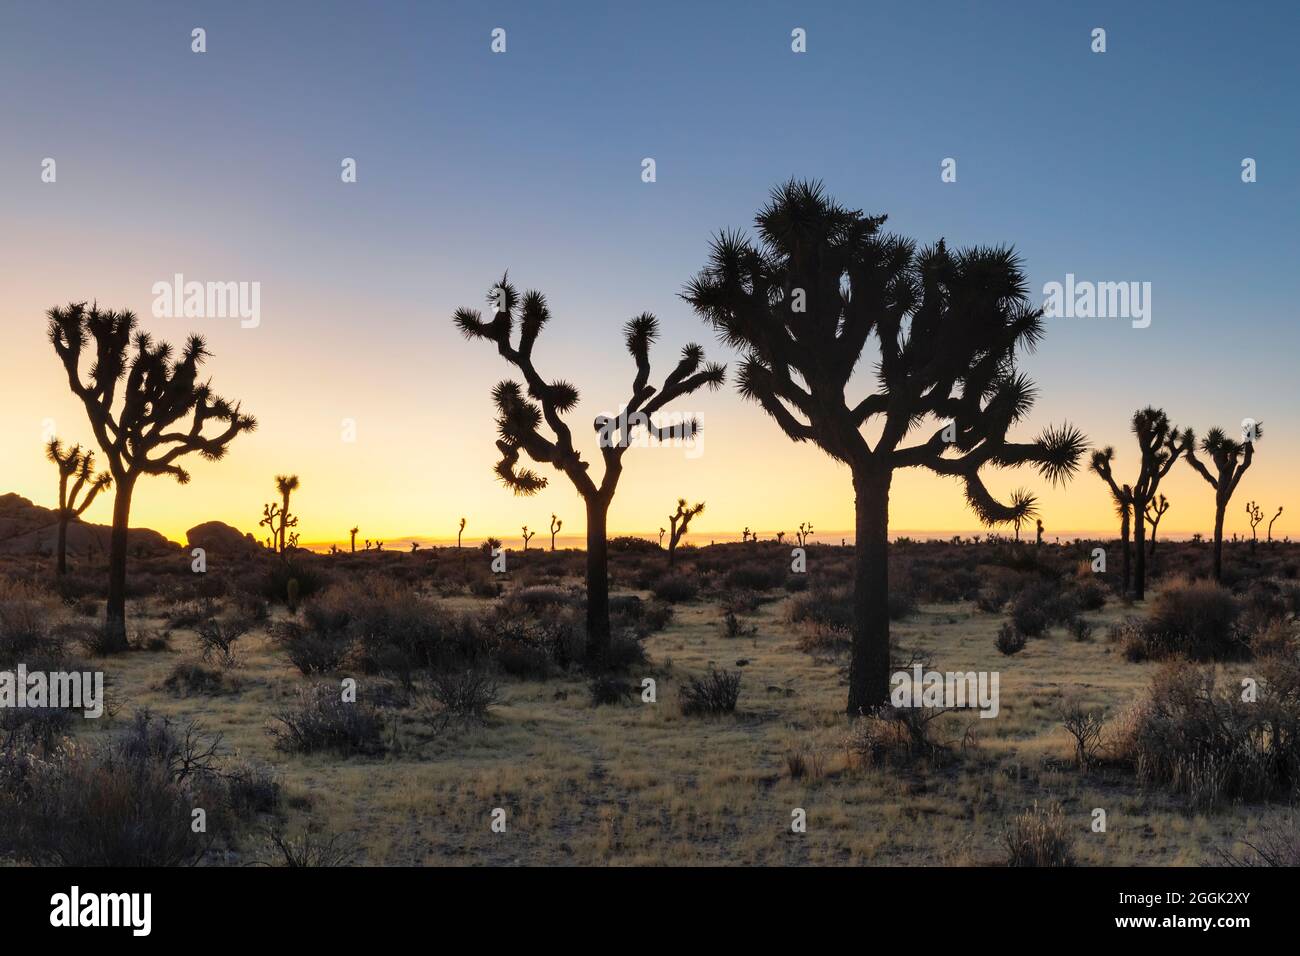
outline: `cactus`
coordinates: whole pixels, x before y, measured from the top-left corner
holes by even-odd
[[[78,443],[65,451],[59,438],[52,438],[46,445],[46,458],[56,465],[59,473],[58,531],[56,550],[56,574],[62,576],[67,573],[66,554],[67,527],[73,517],[78,517],[86,511],[101,491],[111,486],[112,476],[107,472],[96,475],[94,471],[94,450],[84,450]],[[68,481],[75,476],[75,480],[69,492]],[[78,503],[78,497],[84,490],[84,495]]]
[[[694,418],[681,425],[662,427],[653,424],[653,417],[670,402],[704,387],[716,389],[725,379],[725,366],[704,361],[704,350],[694,343],[683,347],[678,363],[658,389],[650,385],[650,346],[658,336],[658,320],[647,312],[629,321],[624,328],[625,344],[637,367],[629,398],[617,420],[602,416],[596,420],[604,469],[598,484],[574,443],[563,415],[578,405],[578,389],[567,381],[544,378],[534,366],[533,347],[551,315],[543,294],[534,290],[520,296],[505,276],[488,295],[495,314],[486,322],[477,310],[458,309],[453,322],[467,338],[487,340],[523,376],[524,384],[505,379],[492,390],[497,410],[497,446],[502,456],[495,469],[498,478],[517,495],[534,495],[549,482],[530,468],[519,468],[521,454],[564,473],[586,504],[587,661],[596,668],[608,659],[610,639],[607,515],[623,470],[623,458],[635,427],[660,440],[694,438],[700,426]]]
[[[213,392],[200,367],[209,356],[203,337],[192,334],[177,354],[168,344],[136,330],[136,317],[129,311],[102,311],[83,302],[48,310],[48,337],[65,370],[72,393],[83,402],[95,436],[106,457],[115,488],[105,626],[105,650],[126,650],[126,570],[131,499],[138,479],[144,475],[169,475],[184,485],[191,477],[178,461],[192,452],[207,460],[219,460],[237,435],[256,428],[256,420]],[[81,357],[89,342],[93,363],[84,378]],[[216,425],[218,430],[205,434],[205,426]],[[112,408],[119,397],[122,401],[119,412]]]

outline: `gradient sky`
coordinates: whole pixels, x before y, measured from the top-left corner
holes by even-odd
[[[1153,283],[1153,324],[1139,331],[1122,319],[1056,319],[1025,368],[1040,385],[1040,400],[1021,438],[1066,418],[1118,452],[1117,472],[1136,472],[1131,412],[1155,402],[1180,425],[1235,427],[1247,415],[1265,423],[1265,438],[1229,514],[1229,532],[1245,529],[1244,502],[1287,506],[1300,461],[1297,303],[1300,299],[1300,129],[1295,120],[1297,7],[1281,3],[541,3],[7,3],[0,6],[0,487],[52,505],[56,481],[40,450],[47,419],[67,441],[90,441],[90,430],[44,335],[44,310],[76,299],[136,310],[146,328],[175,342],[194,330],[209,337],[213,385],[260,418],[220,464],[195,463],[190,486],[149,478],[137,488],[131,522],[182,539],[186,527],[213,518],[253,531],[276,472],[297,471],[303,541],[339,540],[355,522],[365,537],[452,536],[462,514],[472,536],[545,526],[553,510],[580,531],[581,502],[560,473],[538,498],[516,499],[494,481],[490,386],[509,371],[489,346],[460,340],[449,319],[457,305],[477,306],[500,272],[548,294],[554,317],[535,354],[543,375],[573,379],[583,391],[574,431],[626,399],[632,372],[618,329],[628,317],[649,309],[663,324],[653,379],[662,379],[683,342],[700,340],[712,358],[733,359],[678,296],[719,228],[748,226],[773,184],[792,175],[821,179],[842,203],[891,216],[888,227],[927,242],[1015,244],[1035,288],[1065,278]],[[614,531],[656,530],[679,495],[708,502],[699,534],[852,527],[849,474],[811,446],[795,446],[730,388],[676,404],[704,421],[703,455],[689,460],[681,449],[632,449],[610,520]],[[232,319],[153,319],[151,285],[180,272],[189,279],[261,282],[262,325],[248,330]],[[1104,485],[1086,472],[1062,491],[1023,471],[992,475],[993,489],[1040,488],[1047,533],[1112,528]],[[976,529],[956,482],[908,470],[894,480],[894,531]],[[1173,504],[1161,531],[1210,531],[1212,490],[1181,463],[1164,486]],[[340,183],[342,158],[358,160],[359,183]],[[492,28],[507,29],[508,52],[489,52]],[[1091,28],[1107,29],[1108,52],[1090,52]],[[193,27],[207,29],[208,53],[189,51]],[[808,53],[790,52],[792,28],[807,29]],[[1241,183],[1242,158],[1257,159],[1259,182]],[[957,158],[958,182],[939,181],[943,158]],[[43,158],[57,160],[58,183],[40,182]],[[642,157],[656,159],[658,182],[641,182]],[[358,441],[341,441],[341,419],[357,420]],[[108,522],[108,495],[86,517]]]

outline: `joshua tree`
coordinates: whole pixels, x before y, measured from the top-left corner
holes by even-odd
[[[757,219],[758,245],[735,232],[716,237],[708,264],[683,295],[728,343],[747,352],[738,378],[740,394],[761,406],[795,442],[810,441],[850,468],[856,497],[856,554],[853,639],[847,710],[852,716],[887,704],[890,672],[887,550],[890,484],[896,468],[921,467],[964,480],[968,501],[986,523],[1010,521],[1031,502],[999,503],[986,488],[978,474],[985,465],[1000,467],[1033,464],[1052,482],[1068,478],[1076,468],[1086,440],[1074,427],[1051,428],[1031,443],[1011,443],[1006,433],[1030,411],[1034,388],[1014,367],[1018,351],[1033,346],[1043,333],[1042,312],[1032,306],[1019,258],[1003,247],[950,251],[943,241],[919,251],[910,240],[880,233],[885,217],[870,217],[832,202],[819,184],[791,182],[777,188]],[[872,369],[879,389],[854,406],[846,403],[844,391],[856,368]],[[930,438],[905,448],[903,439],[929,417],[939,425]],[[874,334],[880,350],[864,360],[863,349]],[[862,428],[878,436],[872,445]]]
[[[46,445],[46,458],[57,466],[59,474],[59,489],[57,551],[57,574],[61,576],[67,573],[66,556],[67,528],[72,518],[78,517],[86,511],[100,492],[111,485],[112,477],[109,473],[94,474],[94,450],[84,450],[78,443],[65,451],[59,439],[53,437]],[[69,492],[68,481],[75,477],[75,481]],[[84,496],[78,503],[78,496],[84,491]]]
[[[376,550],[382,551],[384,543],[382,540],[377,540],[375,543]]]
[[[54,307],[48,311],[48,336],[65,369],[71,390],[85,406],[93,432],[108,461],[115,488],[105,632],[106,650],[126,649],[126,563],[131,499],[140,475],[169,475],[184,485],[190,480],[190,473],[176,462],[192,452],[208,460],[219,460],[237,434],[255,429],[256,420],[213,392],[208,382],[199,380],[200,367],[209,355],[202,337],[192,334],[177,357],[171,346],[136,330],[136,317],[131,311],[104,311],[75,302],[64,308]],[[93,340],[94,360],[84,380],[79,360],[89,340]],[[220,426],[216,432],[204,435],[204,427],[211,422]],[[120,385],[123,392],[120,411],[113,411]]]
[[[1044,531],[1044,526],[1040,517],[1036,523],[1036,546],[1041,547]]]
[[[1148,502],[1146,508],[1146,519],[1151,525],[1150,543],[1148,550],[1149,555],[1153,555],[1156,547],[1156,537],[1158,526],[1164,514],[1169,510],[1170,504],[1164,494],[1159,494],[1157,499]]]
[[[280,493],[282,498],[282,504],[281,511],[283,519],[279,526],[279,551],[283,554],[286,549],[285,531],[286,527],[296,527],[298,523],[297,516],[291,516],[289,505],[291,493],[299,488],[300,482],[297,475],[280,475],[275,478],[277,489]]]
[[[751,532],[747,525],[743,530],[742,535],[742,542],[748,542]]]
[[[807,539],[814,533],[813,526],[811,522],[799,524],[799,529],[796,535],[798,541],[799,547],[806,547]]]
[[[1262,437],[1262,424],[1252,422],[1253,430],[1244,432],[1242,442],[1229,439],[1221,428],[1211,428],[1200,443],[1200,450],[1207,456],[1215,469],[1213,473],[1197,458],[1193,448],[1194,434],[1188,429],[1186,456],[1188,463],[1215,489],[1214,570],[1215,581],[1222,581],[1223,527],[1227,506],[1242,477],[1253,461],[1255,442]]]
[[[1010,507],[1013,514],[1009,519],[1014,527],[1014,539],[1017,544],[1020,540],[1020,530],[1022,523],[1032,518],[1037,519],[1038,513],[1036,502],[1033,495],[1027,489],[1017,489],[1011,493],[1011,503]]]
[[[1115,455],[1114,449],[1108,446],[1102,450],[1094,451],[1091,456],[1089,467],[1105,481],[1110,490],[1116,511],[1121,521],[1122,567],[1122,579],[1121,594],[1128,594],[1131,578],[1131,555],[1130,532],[1133,503],[1132,487],[1126,484],[1120,485],[1115,481],[1111,465]]]
[[[1265,516],[1263,511],[1256,502],[1252,501],[1246,504],[1246,511],[1252,532],[1251,549],[1252,553],[1255,551],[1257,543],[1257,527],[1263,520]]]
[[[558,519],[556,515],[552,514],[550,527],[551,539],[551,545],[550,549],[552,553],[556,550],[555,545],[556,534],[562,529],[562,520]]]
[[[662,527],[659,530],[659,545],[662,549],[663,539],[668,530]]]
[[[650,369],[649,350],[658,334],[658,321],[647,312],[629,321],[624,328],[625,344],[635,363],[636,371],[629,399],[617,417],[600,416],[594,421],[605,469],[598,485],[589,472],[589,464],[574,447],[571,433],[562,416],[578,404],[578,389],[564,380],[547,380],[534,368],[533,346],[551,314],[542,293],[532,290],[520,296],[506,278],[488,294],[496,314],[486,323],[477,310],[459,309],[453,321],[466,337],[493,341],[500,355],[523,375],[524,384],[505,379],[492,390],[497,410],[498,447],[502,457],[495,470],[501,481],[519,495],[532,495],[547,485],[547,479],[528,468],[518,467],[521,454],[564,473],[585,501],[587,532],[587,652],[591,663],[598,666],[607,659],[610,641],[608,580],[607,514],[623,469],[623,456],[632,441],[632,430],[638,426],[658,440],[694,438],[700,427],[694,418],[681,425],[657,427],[651,419],[670,402],[706,386],[716,390],[726,377],[724,365],[705,362],[703,348],[691,343],[682,349],[680,360],[658,389],[649,384]],[[516,318],[521,328],[517,343],[513,342]]]
[[[535,531],[530,533],[527,526],[522,526],[523,550],[525,554],[527,552],[529,543],[531,539],[536,533]]]
[[[681,539],[686,534],[689,522],[706,508],[704,502],[699,502],[692,506],[688,507],[685,498],[679,498],[675,513],[669,516],[671,530],[668,551],[668,563],[671,568],[675,563],[675,552]]]
[[[1267,542],[1271,543],[1272,539],[1271,535],[1271,531],[1273,524],[1282,513],[1283,511],[1283,507],[1279,506],[1278,511],[1269,522],[1267,529]]]
[[[457,540],[457,548],[461,549],[461,540],[466,524],[466,520],[463,516],[460,520],[459,524]]]
[[[355,544],[356,536],[359,530],[355,525],[350,531],[351,548],[351,552],[355,554]]]
[[[782,544],[785,532],[784,531],[780,531],[776,533],[776,540],[778,544]]]

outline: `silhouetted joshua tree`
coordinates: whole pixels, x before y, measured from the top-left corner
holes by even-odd
[[[1042,520],[1039,518],[1036,523],[1036,546],[1041,547],[1043,539],[1044,527]]]
[[[262,518],[258,525],[267,527],[270,536],[267,543],[269,548],[282,556],[287,553],[287,545],[297,546],[297,533],[293,534],[287,543],[286,538],[286,529],[298,526],[298,517],[290,513],[289,506],[291,493],[301,485],[297,475],[290,476],[278,475],[275,479],[277,489],[281,495],[281,503],[268,503],[264,505]]]
[[[742,532],[742,542],[748,542],[751,532],[747,525]]]
[[[1244,433],[1242,442],[1229,439],[1223,430],[1217,427],[1210,429],[1200,443],[1200,451],[1208,456],[1215,469],[1213,473],[1197,458],[1193,448],[1194,434],[1188,429],[1186,456],[1188,463],[1215,489],[1214,571],[1215,581],[1222,581],[1222,562],[1223,528],[1227,506],[1243,475],[1253,461],[1255,441],[1262,437],[1262,424],[1253,422],[1253,433]]]
[[[555,541],[557,533],[562,529],[562,520],[557,518],[556,514],[552,514],[551,519],[550,531],[551,535],[551,545],[550,549],[553,554],[556,550]]]
[[[880,233],[885,217],[870,217],[832,202],[819,184],[790,182],[775,189],[768,205],[757,215],[758,246],[736,233],[723,233],[714,240],[708,265],[689,285],[683,295],[726,341],[747,353],[738,378],[740,394],[761,406],[795,442],[810,441],[850,468],[856,497],[856,554],[853,637],[847,710],[853,716],[887,704],[890,680],[888,549],[889,489],[896,468],[923,467],[964,480],[968,501],[987,524],[1009,521],[1030,502],[1002,505],[986,489],[979,476],[981,468],[1035,464],[1050,481],[1064,480],[1075,471],[1086,440],[1074,427],[1051,428],[1031,443],[1009,443],[1006,432],[1027,414],[1034,398],[1033,385],[1014,370],[1018,349],[1030,347],[1043,335],[1042,312],[1032,306],[1019,259],[1007,248],[982,248],[953,252],[942,242],[919,251],[910,240]],[[879,390],[853,406],[843,394],[856,368],[873,370]],[[931,416],[940,426],[929,439],[905,448],[904,438]],[[879,355],[864,359],[863,349],[874,334]],[[873,445],[863,433],[864,426],[878,435]]]
[[[670,402],[706,386],[715,390],[724,380],[726,366],[705,362],[703,348],[693,343],[683,347],[680,360],[658,389],[649,384],[650,369],[649,348],[658,335],[658,321],[647,312],[629,321],[624,328],[625,343],[637,369],[629,398],[618,417],[599,416],[594,422],[605,470],[598,485],[589,472],[589,465],[573,445],[571,433],[562,416],[578,404],[578,389],[564,380],[547,381],[534,367],[533,346],[551,314],[542,293],[531,290],[520,296],[506,278],[488,294],[495,313],[491,321],[485,323],[477,310],[459,309],[453,321],[466,337],[494,341],[499,354],[522,373],[524,384],[505,379],[492,390],[497,410],[498,447],[502,457],[495,470],[501,481],[519,495],[532,495],[547,485],[547,478],[519,465],[520,453],[564,473],[585,501],[587,532],[587,656],[596,667],[607,659],[610,642],[608,580],[607,513],[623,469],[623,456],[632,441],[632,430],[638,426],[658,440],[694,438],[700,427],[694,418],[681,425],[657,427],[652,417]],[[517,345],[513,342],[516,318],[520,327]]]
[[[701,513],[705,508],[705,502],[699,502],[692,506],[687,506],[686,499],[679,497],[675,513],[669,516],[670,528],[670,535],[668,553],[669,568],[675,565],[675,552],[681,539],[687,532],[688,526],[692,519]]]
[[[1121,522],[1122,568],[1121,595],[1128,595],[1131,579],[1131,520],[1133,504],[1132,487],[1126,484],[1120,485],[1115,481],[1111,467],[1115,454],[1113,447],[1108,447],[1093,452],[1090,459],[1089,467],[1105,481],[1110,490],[1117,515]]]
[[[1272,539],[1271,533],[1273,524],[1281,515],[1283,511],[1283,507],[1279,506],[1278,511],[1269,522],[1267,529],[1267,542],[1271,543]]]
[[[780,531],[776,533],[776,540],[778,544],[782,544],[785,532],[784,531]]]
[[[1156,547],[1156,538],[1158,526],[1163,516],[1171,508],[1165,494],[1159,494],[1157,499],[1148,502],[1146,508],[1146,518],[1151,527],[1150,543],[1148,549],[1149,555],[1153,555]]]
[[[799,524],[799,529],[796,535],[798,541],[799,547],[806,547],[808,538],[814,533],[813,526],[811,522]]]
[[[1012,515],[1009,520],[1014,526],[1014,539],[1018,544],[1020,540],[1020,530],[1022,523],[1032,518],[1037,519],[1038,511],[1034,496],[1026,489],[1021,488],[1011,492],[1010,508]]]
[[[59,471],[58,522],[56,553],[56,573],[60,576],[67,574],[66,553],[68,524],[87,510],[100,492],[111,485],[112,477],[109,473],[94,474],[94,450],[84,450],[78,443],[65,451],[59,438],[52,438],[46,445],[46,457]],[[75,481],[69,491],[67,482],[75,477]],[[84,496],[78,502],[78,496],[84,492]]]
[[[527,526],[522,526],[523,552],[527,552],[529,543],[532,537],[535,536],[536,532],[530,532]]]
[[[354,526],[350,531],[351,553],[355,553],[355,544],[356,536],[360,528]]]
[[[663,539],[668,530],[662,527],[659,530],[659,535],[658,542],[661,549],[663,545]]]
[[[209,382],[199,380],[199,368],[209,355],[202,336],[191,335],[177,358],[170,345],[136,330],[136,317],[131,311],[104,311],[75,302],[64,308],[49,309],[48,337],[65,368],[72,393],[82,401],[96,439],[107,458],[115,489],[104,646],[108,650],[126,650],[126,566],[130,507],[135,485],[141,475],[169,475],[184,485],[191,477],[177,462],[182,457],[193,452],[208,460],[219,460],[237,434],[255,429],[255,419],[212,392]],[[93,340],[94,360],[84,381],[79,360],[88,340]],[[225,426],[213,434],[204,435],[204,427],[211,422]],[[121,409],[113,410],[121,386]]]
[[[459,524],[457,540],[457,548],[461,549],[461,540],[466,524],[466,520],[463,516],[460,520]]]
[[[1256,550],[1257,540],[1257,527],[1263,520],[1265,516],[1263,511],[1256,502],[1252,501],[1246,504],[1246,511],[1252,532],[1251,549],[1252,553]]]

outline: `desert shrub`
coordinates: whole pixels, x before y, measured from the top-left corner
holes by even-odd
[[[282,795],[282,786],[275,769],[267,765],[246,760],[239,760],[226,769],[224,775],[227,782],[229,804],[233,812],[240,816],[271,813],[279,808]]]
[[[490,707],[498,701],[498,685],[486,672],[471,670],[452,672],[432,676],[428,689],[428,697],[437,718],[444,724],[450,721],[458,721],[464,724],[475,723],[486,724]]]
[[[671,603],[680,603],[692,601],[697,597],[700,589],[698,577],[682,573],[670,573],[661,577],[649,588],[657,599]]]
[[[942,710],[906,707],[894,708],[883,708],[879,713],[862,715],[854,719],[844,739],[844,745],[850,761],[866,768],[889,765],[907,765],[919,758],[935,756],[943,751],[943,746],[934,740],[931,733],[931,722],[941,715]]]
[[[1004,588],[997,586],[989,586],[980,589],[975,598],[976,607],[981,611],[987,613],[997,613],[1001,611],[1009,599],[1009,594]]]
[[[1074,589],[1074,593],[1079,611],[1094,611],[1101,610],[1106,604],[1108,593],[1106,587],[1092,576],[1078,581]]]
[[[1078,767],[1085,769],[1092,764],[1100,742],[1104,721],[1104,709],[1086,707],[1076,695],[1065,695],[1057,703],[1057,713],[1063,727],[1075,742],[1075,760]]]
[[[325,573],[315,567],[313,560],[299,558],[271,561],[261,581],[260,594],[271,601],[287,605],[293,605],[324,590],[328,583]]]
[[[624,703],[634,695],[636,690],[634,685],[610,675],[597,675],[590,680],[588,687],[592,706],[612,705]]]
[[[1049,625],[1049,620],[1047,615],[1041,607],[1030,601],[1018,597],[1011,607],[1010,616],[1011,622],[1018,633],[1026,637],[1040,637],[1045,634]]]
[[[0,666],[14,664],[34,655],[56,656],[62,650],[62,643],[55,634],[53,627],[59,607],[58,602],[32,587],[17,583],[6,582],[0,585]]]
[[[1007,852],[1006,865],[1016,867],[1066,867],[1075,865],[1073,841],[1062,809],[1057,803],[1041,809],[1036,802],[1034,807],[1016,816],[1003,836]]]
[[[757,633],[757,625],[745,625],[733,610],[726,610],[722,622],[722,628],[723,636],[729,639],[734,639],[752,636]]]
[[[655,541],[634,536],[623,535],[610,538],[608,544],[610,552],[616,554],[654,554],[661,553],[662,549]]]
[[[1144,631],[1148,658],[1159,658],[1178,653],[1194,660],[1227,660],[1242,656],[1247,646],[1239,637],[1236,625],[1240,606],[1228,590],[1208,580],[1187,581],[1183,579],[1172,582],[1154,597]]]
[[[1292,655],[1296,653],[1296,635],[1291,625],[1282,621],[1275,620],[1258,630],[1253,631],[1248,639],[1251,655],[1256,658]]]
[[[329,868],[347,866],[356,862],[357,850],[349,835],[339,834],[327,837],[309,830],[297,837],[289,837],[272,827],[268,832],[268,839],[274,852],[276,865],[292,868]]]
[[[995,639],[995,645],[998,651],[1004,655],[1011,656],[1023,650],[1027,643],[1025,635],[1011,622],[1003,622]]]
[[[708,673],[702,678],[690,678],[686,686],[681,689],[681,708],[684,715],[714,715],[734,713],[738,699],[742,676],[740,671],[719,670],[711,667]]]
[[[198,638],[201,651],[201,659],[206,663],[215,663],[222,667],[233,667],[237,665],[237,655],[235,649],[235,642],[252,628],[252,621],[236,615],[223,618],[209,618],[199,623],[195,628]]]
[[[71,730],[75,717],[79,718],[78,713],[68,708],[50,707],[0,707],[0,736],[30,750],[50,753],[58,749]]]
[[[43,760],[22,763],[9,760],[0,775],[0,852],[8,852],[20,861],[39,865],[120,867],[190,865],[201,859],[224,828],[225,791],[212,763],[218,742],[206,738],[193,723],[179,733],[174,724],[141,710],[125,734],[96,747],[68,747]],[[208,812],[209,834],[196,834],[191,831],[191,808],[202,805]]]
[[[197,695],[215,696],[223,693],[226,689],[225,678],[220,670],[195,661],[179,661],[163,681],[163,687],[175,696],[186,697]]]
[[[1067,627],[1073,639],[1079,642],[1088,642],[1092,640],[1094,629],[1094,625],[1085,619],[1081,618],[1076,618],[1069,622]]]
[[[911,590],[895,587],[888,592],[888,611],[890,619],[894,621],[902,620],[916,612],[918,607],[915,595]]]
[[[773,562],[771,566],[761,565],[744,565],[730,569],[725,575],[724,580],[725,587],[734,590],[750,590],[760,592],[781,587],[786,577],[786,567],[783,563]]]
[[[844,587],[833,588],[817,587],[791,598],[787,604],[786,615],[788,622],[798,624],[808,624],[834,631],[851,632],[853,620],[852,596],[851,589]]]
[[[1241,856],[1226,851],[1221,854],[1227,865],[1246,867],[1300,867],[1300,828],[1293,817],[1278,824],[1264,824],[1259,834],[1241,842],[1251,853]]]
[[[287,752],[310,753],[329,750],[343,755],[360,754],[374,754],[382,751],[382,721],[373,707],[360,702],[344,702],[339,687],[321,684],[300,689],[295,705],[283,708],[275,714],[267,730],[278,748]]]
[[[783,585],[786,591],[790,593],[801,593],[806,591],[809,586],[807,575],[803,573],[791,573],[786,578]]]
[[[339,668],[348,651],[348,642],[338,637],[325,637],[307,629],[294,621],[278,622],[271,632],[272,638],[286,654],[290,661],[302,674],[309,676],[332,672]]]
[[[1271,658],[1260,662],[1255,701],[1243,701],[1239,686],[1218,686],[1214,666],[1182,661],[1167,662],[1153,678],[1148,698],[1129,716],[1113,744],[1113,756],[1133,766],[1144,785],[1162,785],[1187,796],[1194,807],[1206,809],[1234,800],[1292,799],[1300,782],[1300,664],[1293,659]]]

